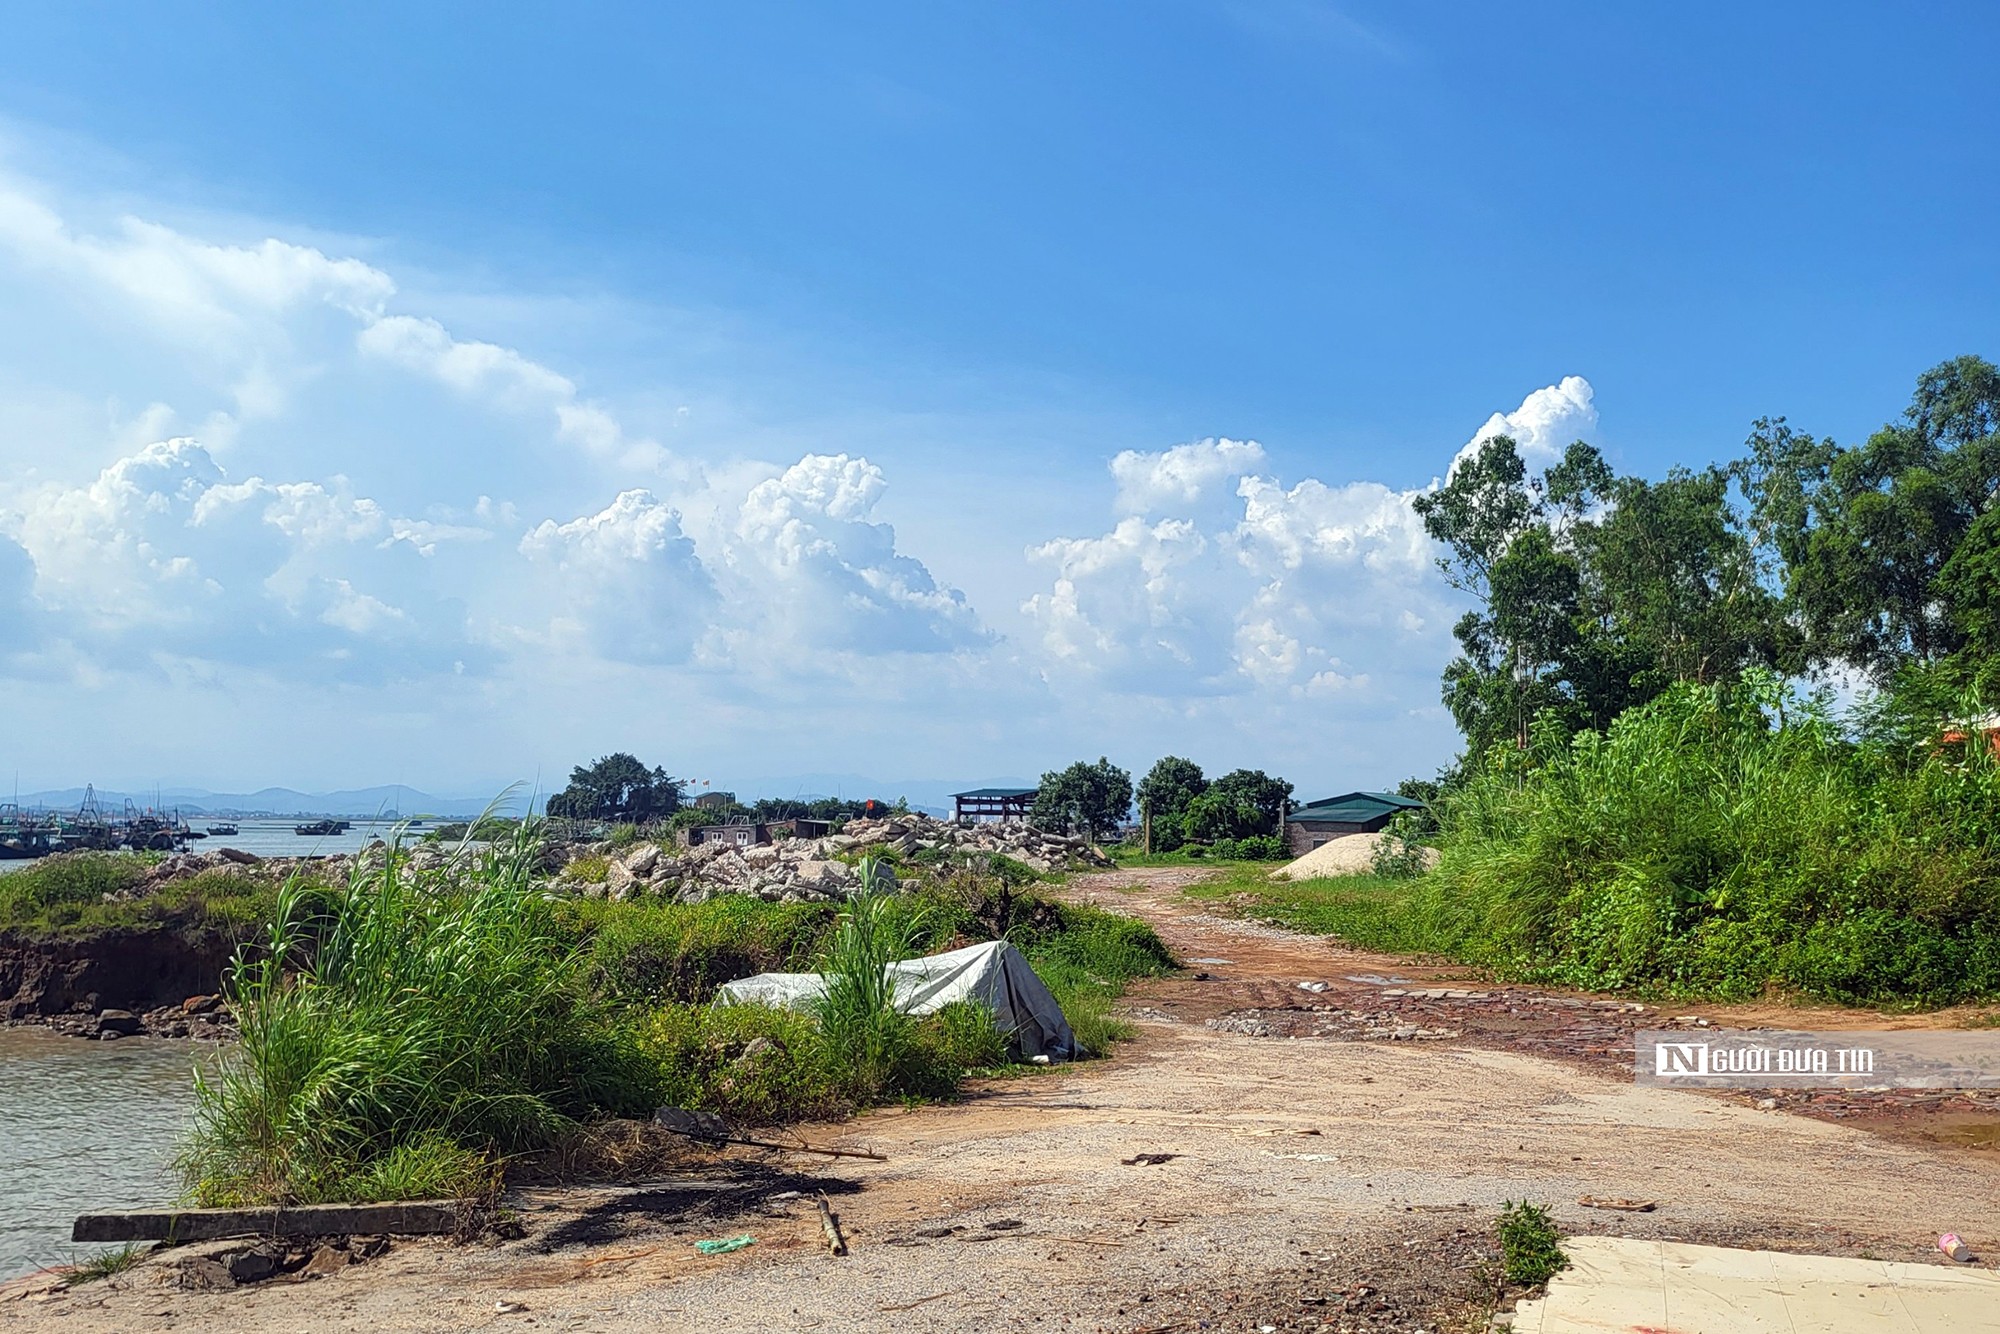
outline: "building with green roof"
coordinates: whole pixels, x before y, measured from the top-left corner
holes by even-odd
[[[1292,856],[1301,856],[1335,838],[1353,834],[1379,832],[1397,814],[1405,810],[1422,809],[1423,803],[1391,793],[1358,791],[1307,803],[1288,817],[1286,831]]]

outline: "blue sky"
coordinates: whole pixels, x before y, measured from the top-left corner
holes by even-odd
[[[1432,577],[1406,505],[1497,412],[1550,449],[1584,434],[1633,472],[1727,457],[1763,413],[1852,439],[1895,412],[1924,366],[1993,344],[1996,280],[1991,7],[1786,5],[1651,12],[1613,6],[1272,4],[663,6],[17,6],[0,52],[0,550],[0,679],[51,704],[50,724],[0,741],[27,788],[80,782],[335,785],[387,781],[471,791],[622,745],[700,777],[858,770],[888,778],[1018,775],[1101,750],[1136,768],[1169,751],[1278,769],[1312,790],[1387,782],[1446,760],[1454,740],[1435,693],[1458,604]],[[135,737],[121,702],[158,720]]]

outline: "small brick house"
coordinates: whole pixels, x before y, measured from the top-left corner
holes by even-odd
[[[1378,832],[1400,811],[1422,809],[1423,803],[1391,793],[1371,792],[1354,792],[1305,804],[1287,818],[1286,828],[1289,850],[1294,857],[1301,856],[1337,837],[1352,834]]]

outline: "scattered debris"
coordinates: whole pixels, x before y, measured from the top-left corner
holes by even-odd
[[[707,1256],[725,1254],[744,1249],[754,1244],[755,1238],[749,1234],[740,1234],[726,1238],[700,1240],[695,1243],[695,1249],[700,1255]]]
[[[1327,991],[1327,983],[1320,981],[1303,981],[1296,984],[1298,989],[1317,994]]]
[[[1001,1219],[985,1223],[985,1229],[990,1232],[1017,1230],[1025,1226],[1024,1221],[1019,1219]]]
[[[504,1300],[496,1300],[495,1309],[496,1314],[516,1314],[525,1312],[530,1308],[523,1302]]]
[[[667,1106],[655,1110],[653,1121],[671,1132],[707,1144],[732,1144],[790,1152],[801,1152],[833,1157],[860,1158],[878,1162],[887,1161],[886,1156],[873,1150],[845,1149],[815,1146],[802,1141],[787,1143],[738,1135],[725,1120],[715,1113]]]
[[[1182,1155],[1172,1153],[1140,1153],[1132,1157],[1119,1160],[1121,1164],[1129,1166],[1144,1165],[1160,1165],[1174,1160]]]
[[[1955,1233],[1940,1234],[1937,1243],[1937,1249],[1951,1260],[1961,1263],[1972,1263],[1977,1259],[1967,1244]]]
[[[1596,1209],[1629,1212],[1653,1212],[1657,1207],[1657,1200],[1636,1200],[1613,1197],[1599,1197],[1586,1195],[1579,1198],[1577,1202],[1580,1206]]]
[[[942,1292],[904,1303],[881,1306],[877,1309],[884,1313],[906,1311],[939,1299],[956,1294],[963,1289]]]
[[[845,1256],[848,1252],[848,1247],[839,1225],[838,1215],[831,1210],[826,1194],[822,1193],[817,1198],[821,1227],[831,1256]]]

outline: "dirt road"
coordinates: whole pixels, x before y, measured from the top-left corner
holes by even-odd
[[[1945,1228],[1993,1251],[2000,1168],[1991,1153],[1916,1144],[1704,1094],[1645,1088],[1589,1063],[1512,1051],[1451,1018],[1451,997],[1413,999],[1438,1015],[1412,1023],[1381,992],[1481,990],[1446,974],[1273,929],[1208,916],[1178,894],[1190,872],[1151,870],[1092,876],[1067,892],[1147,918],[1206,981],[1171,979],[1138,987],[1128,1000],[1142,1034],[1114,1059],[988,1085],[960,1106],[887,1111],[812,1132],[817,1140],[878,1148],[888,1162],[714,1161],[699,1174],[726,1189],[557,1192],[520,1198],[527,1236],[501,1245],[407,1242],[365,1265],[307,1284],[202,1293],[167,1286],[160,1260],[52,1302],[0,1302],[0,1328],[57,1323],[66,1330],[178,1329],[415,1331],[519,1328],[633,1330],[1443,1329],[1480,1327],[1499,1300],[1480,1276],[1493,1212],[1508,1198],[1547,1201],[1565,1229],[1920,1260]],[[1326,1037],[1290,1037],[1268,1017],[1379,1011],[1397,1018],[1383,1039],[1355,1041],[1354,1020],[1334,1019]],[[852,1255],[834,1260],[818,1244],[817,1212],[799,1191],[826,1190],[852,1241]],[[1608,1214],[1578,1207],[1580,1195],[1658,1200],[1654,1213]],[[696,1258],[692,1241],[743,1233],[757,1243],[727,1256]],[[1550,1005],[1559,1032],[1617,1011]],[[1527,1006],[1520,1032],[1545,1032]],[[1460,1036],[1394,1037],[1404,1027]]]

